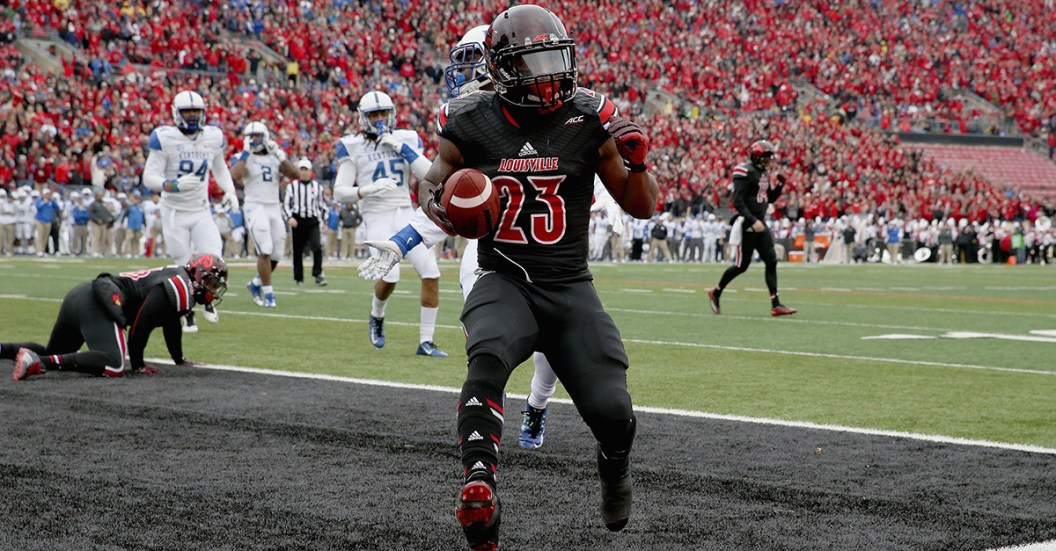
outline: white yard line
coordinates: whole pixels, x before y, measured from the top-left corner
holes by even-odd
[[[849,433],[896,438],[901,438],[945,444],[1010,450],[1041,454],[1056,455],[1056,449],[1030,445],[1008,443],[896,431],[811,423],[778,419],[717,414],[697,411],[641,406],[636,406],[635,411],[664,415],[777,426],[805,429]],[[457,395],[462,391],[458,388],[428,385],[411,384],[310,373],[305,373],[225,365],[209,365],[202,368],[216,370],[339,382],[382,387],[440,392]],[[508,397],[517,400],[527,399],[526,395],[508,393]],[[554,398],[553,402],[571,405],[571,400]],[[151,362],[166,363],[165,359],[150,359]]]
[[[623,338],[624,343],[629,343],[662,346],[759,353],[873,362],[980,370],[1033,375],[1054,376],[1056,371],[1037,370],[970,364],[966,364],[865,356],[832,354],[711,344]],[[360,324],[367,320],[322,316],[313,316],[260,312],[252,312],[225,310],[221,308],[220,312],[225,315],[239,315],[283,319],[351,323]],[[9,297],[18,300],[61,302],[62,299],[18,297]],[[417,322],[387,321],[388,325],[419,327]],[[437,328],[461,330],[461,326],[437,324]]]
[[[744,352],[765,353],[781,355],[789,355],[811,357],[900,364],[907,365],[919,365],[965,369],[972,369],[1035,375],[1052,376],[1056,375],[1056,371],[1032,370],[1026,369],[1008,368],[971,364],[965,364],[889,358],[793,351],[743,347],[697,343],[690,343],[663,341],[630,339],[624,338],[624,342],[665,346],[674,346]]]

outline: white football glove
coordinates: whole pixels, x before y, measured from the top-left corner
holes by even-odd
[[[240,211],[239,201],[235,193],[228,192],[223,195],[222,203],[227,205],[230,213],[236,213]]]
[[[606,216],[611,224],[613,233],[619,235],[623,235],[624,227],[623,213],[618,203],[614,200],[610,200],[606,206]]]
[[[392,268],[398,264],[403,257],[403,255],[398,246],[390,240],[382,241],[366,241],[365,244],[377,250],[379,254],[373,255],[361,264],[358,269],[358,273],[360,277],[366,280],[377,281],[384,277]]]
[[[360,198],[364,198],[379,194],[397,189],[398,185],[396,181],[390,178],[382,178],[369,185],[360,186],[359,191]]]
[[[379,144],[392,150],[399,153],[403,144],[395,138],[392,133],[384,133],[378,140]]]
[[[278,159],[280,163],[287,161],[287,156],[284,150],[273,140],[268,139],[265,145],[266,149],[269,154],[274,155]]]
[[[188,173],[177,178],[178,192],[182,193],[189,192],[193,192],[203,188],[205,184],[200,177],[192,173]]]

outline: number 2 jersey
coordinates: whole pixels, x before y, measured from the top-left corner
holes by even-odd
[[[205,184],[200,189],[189,192],[170,193],[161,191],[161,205],[180,211],[200,211],[209,209],[208,189],[209,173],[217,163],[224,163],[225,139],[221,130],[213,126],[205,126],[195,135],[187,136],[174,126],[160,126],[151,133],[148,144],[151,156],[160,155],[164,157],[165,162],[163,174],[164,179],[176,179],[183,175],[192,173],[200,177]]]
[[[393,178],[399,186],[394,190],[366,197],[359,201],[361,213],[389,211],[401,207],[412,207],[409,190],[411,167],[400,154],[362,133],[345,136],[340,139],[335,147],[335,157],[339,170],[354,170],[356,186],[366,186],[382,178]],[[423,151],[423,143],[415,130],[397,129],[391,133],[398,143],[408,145],[421,156]]]
[[[276,206],[281,205],[280,192],[280,180],[282,176],[279,169],[281,163],[276,156],[269,154],[258,154],[250,153],[245,160],[245,164],[247,173],[243,181],[244,189],[244,202]]]
[[[610,137],[604,126],[617,112],[615,105],[605,97],[586,88],[579,88],[575,96],[551,113],[515,120],[495,92],[477,91],[458,97],[441,107],[437,119],[438,134],[456,145],[464,157],[464,166],[475,168],[490,177],[501,197],[501,214],[498,230],[480,240],[478,258],[482,270],[500,272],[536,283],[561,283],[593,279],[588,267],[590,209],[600,148]]]

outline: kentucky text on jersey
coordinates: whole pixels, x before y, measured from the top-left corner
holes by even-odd
[[[502,159],[498,169],[499,172],[550,172],[558,170],[559,157],[546,157],[542,158],[516,159]]]
[[[196,149],[192,149],[193,146],[183,145],[179,145],[177,148],[177,153],[181,158],[188,159],[212,159],[215,155],[215,153],[210,151],[201,151]]]

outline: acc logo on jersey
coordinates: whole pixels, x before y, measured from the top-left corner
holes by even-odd
[[[569,119],[563,124],[566,126],[568,126],[582,123],[584,120],[584,116],[580,115],[581,116],[576,116]]]

